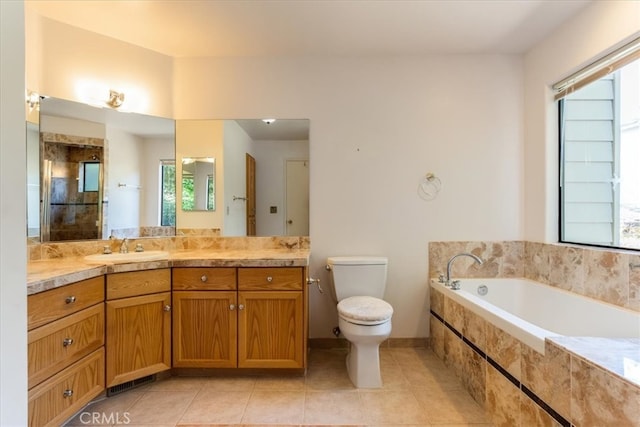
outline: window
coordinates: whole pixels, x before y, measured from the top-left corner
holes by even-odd
[[[160,224],[162,226],[176,226],[176,193],[175,160],[161,160],[161,189]]]
[[[610,247],[640,249],[640,40],[635,41],[606,58],[609,63],[599,70],[596,63],[569,82],[556,85],[560,126],[560,241]]]
[[[95,192],[99,191],[99,184],[100,162],[80,162],[78,184],[78,192]]]
[[[207,203],[207,210],[211,211],[215,210],[215,184],[214,177],[212,174],[208,174],[210,175],[207,175],[207,193],[206,197]]]
[[[193,211],[195,208],[195,180],[193,174],[187,173],[183,169],[182,178],[182,210],[187,211]]]

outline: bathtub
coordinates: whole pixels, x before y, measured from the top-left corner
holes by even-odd
[[[544,355],[545,337],[560,336],[585,337],[640,338],[640,313],[526,279],[515,279],[494,278],[490,279],[460,279],[461,289],[452,290],[436,280],[432,280],[432,286],[440,292],[537,351]],[[486,295],[480,295],[478,291],[480,287],[486,287]]]

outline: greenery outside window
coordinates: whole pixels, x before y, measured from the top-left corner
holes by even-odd
[[[560,127],[560,241],[564,242],[640,250],[640,41],[637,40],[611,55],[616,55],[607,66],[592,73],[584,69],[581,76],[568,83],[556,84]]]
[[[160,226],[175,226],[176,222],[176,169],[174,160],[161,160],[161,195],[160,199],[161,203],[160,213],[161,211]]]

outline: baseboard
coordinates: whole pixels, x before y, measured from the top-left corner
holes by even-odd
[[[430,344],[428,336],[421,338],[390,338],[381,343],[380,347],[383,348],[422,348],[420,347],[428,348]],[[308,347],[314,349],[323,349],[346,348],[348,347],[348,341],[344,338],[310,338],[308,342]]]

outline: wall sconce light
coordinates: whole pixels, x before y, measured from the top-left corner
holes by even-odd
[[[39,110],[40,106],[40,97],[38,93],[31,91],[27,91],[26,102],[29,108],[29,112],[31,112],[34,110]]]
[[[114,90],[110,90],[109,93],[109,98],[106,102],[106,104],[112,108],[117,108],[119,107],[123,104],[125,96],[124,93],[118,92]]]

